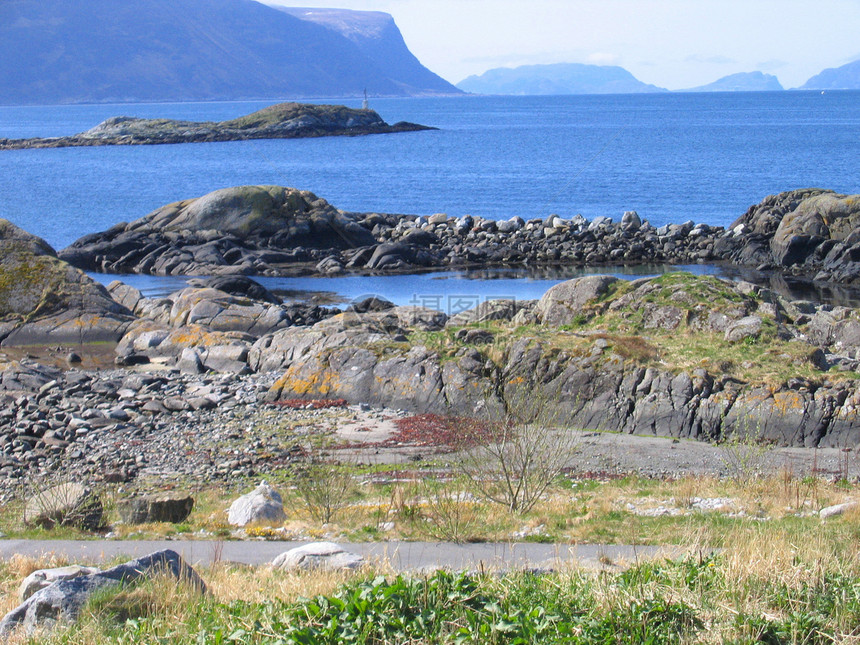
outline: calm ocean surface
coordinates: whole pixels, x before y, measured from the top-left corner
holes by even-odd
[[[548,97],[474,97],[371,100],[371,105],[388,122],[407,120],[438,127],[439,131],[351,138],[334,138],[148,146],[9,151],[0,153],[0,215],[61,249],[82,235],[140,217],[161,205],[237,184],[280,184],[310,190],[344,210],[423,214],[478,215],[498,219],[519,215],[527,219],[556,213],[566,218],[580,213],[590,219],[603,214],[618,219],[624,210],[634,210],[656,225],[688,219],[725,226],[768,194],[812,185],[849,193],[860,193],[860,92],[783,92],[779,93],[678,94]],[[0,137],[58,136],[84,131],[110,116],[120,115],[218,121],[246,114],[273,102],[202,103],[24,107],[0,107]]]

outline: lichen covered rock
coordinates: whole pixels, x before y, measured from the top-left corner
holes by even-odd
[[[754,205],[731,225],[723,236],[716,241],[713,252],[724,259],[743,265],[777,267],[784,271],[813,277],[817,280],[837,282],[849,285],[860,285],[860,195],[844,195],[822,189],[803,189],[773,195]]]
[[[6,220],[0,220],[0,338],[3,346],[51,343],[85,343],[118,340],[134,318],[129,310],[112,299],[104,288],[77,269],[59,259],[49,245],[42,240],[23,231]]]

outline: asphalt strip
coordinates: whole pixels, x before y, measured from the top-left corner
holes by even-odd
[[[592,568],[625,568],[642,560],[683,557],[691,551],[680,547],[582,544],[510,543],[480,543],[458,544],[439,542],[375,542],[371,543],[338,543],[346,550],[364,556],[367,561],[383,570],[388,569],[397,572],[424,572],[439,569],[477,571],[506,571],[522,569],[552,570],[572,566]],[[51,554],[64,557],[73,563],[93,564],[139,557],[164,549],[173,549],[192,565],[206,565],[218,562],[227,562],[251,565],[266,565],[283,552],[309,542],[243,541],[216,541],[138,540],[130,541],[0,540],[0,560],[8,560],[16,554],[33,557]]]

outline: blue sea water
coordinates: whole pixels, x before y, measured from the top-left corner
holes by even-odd
[[[677,94],[545,97],[462,97],[371,100],[371,105],[388,122],[407,120],[437,127],[436,131],[376,136],[149,146],[0,151],[0,215],[61,249],[82,235],[142,216],[164,204],[240,184],[280,184],[310,190],[343,210],[422,214],[477,215],[496,219],[545,217],[549,214],[620,217],[624,210],[634,210],[656,225],[691,220],[726,226],[768,194],[812,185],[848,193],[860,193],[860,92],[783,92],[775,93]],[[218,102],[214,103],[0,107],[0,137],[60,136],[80,132],[113,115],[220,121],[246,114],[272,102]]]
[[[851,193],[860,192],[860,92],[784,92],[774,93],[675,94],[544,97],[464,97],[373,100],[371,105],[389,122],[408,120],[438,127],[439,131],[360,137],[145,146],[8,151],[0,154],[0,215],[62,248],[81,235],[140,217],[163,204],[200,195],[222,187],[244,184],[279,184],[310,190],[344,210],[424,214],[443,212],[458,216],[468,213],[494,218],[545,217],[549,214],[621,217],[623,210],[635,210],[656,225],[690,219],[725,226],[768,194],[801,187],[818,186]],[[24,107],[0,107],[0,137],[55,136],[80,132],[114,115],[210,120],[233,118],[270,104],[262,102],[203,103]]]

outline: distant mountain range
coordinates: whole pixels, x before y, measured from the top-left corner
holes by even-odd
[[[554,95],[665,92],[669,90],[641,82],[625,69],[615,66],[605,66],[571,63],[530,65],[513,68],[494,68],[480,75],[471,76],[458,83],[457,87],[464,91],[477,94],[515,95]],[[784,89],[776,76],[755,71],[729,75],[706,85],[677,91],[686,92],[731,92],[754,91],[780,91]],[[860,89],[860,60],[838,68],[825,70],[798,89]]]
[[[423,67],[408,49],[392,17],[385,13],[341,10],[302,10],[268,6],[251,0],[0,0],[0,104],[15,104],[328,97],[362,96],[365,90],[372,96],[404,96],[461,93],[452,85]]]
[[[513,69],[499,68],[465,79],[455,87],[423,66],[409,50],[391,15],[379,12],[271,6],[252,0],[0,0],[0,105],[153,101],[332,98],[369,96],[407,96],[457,94],[463,91],[484,94],[592,94],[666,92],[663,88],[641,82],[622,67],[576,64],[530,65]],[[775,77],[759,72],[733,75],[688,91],[754,91],[782,89]],[[860,60],[822,72],[798,89],[860,89]]]
[[[784,89],[776,76],[756,71],[755,72],[737,73],[723,77],[709,84],[685,90],[687,92],[732,92],[755,91],[780,91]]]
[[[798,89],[823,90],[856,89],[860,89],[860,60],[858,60],[839,67],[826,69],[817,75],[812,77],[802,86]]]
[[[470,76],[457,84],[458,89],[475,94],[524,95],[614,94],[627,93],[666,92],[667,90],[641,82],[625,69],[615,66],[602,66],[573,63],[562,63],[545,65],[530,65],[513,68],[494,68],[480,75]]]

